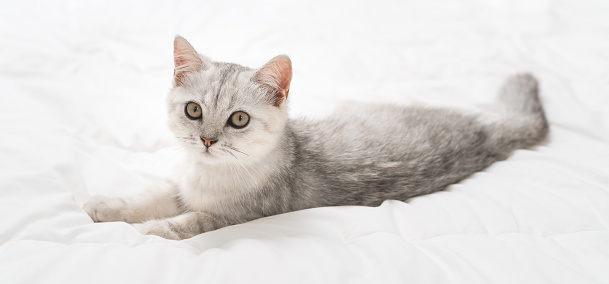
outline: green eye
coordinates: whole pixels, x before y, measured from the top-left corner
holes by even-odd
[[[191,102],[186,105],[185,110],[186,116],[190,119],[197,119],[201,118],[202,114],[201,108],[199,104],[192,102]]]
[[[229,119],[228,122],[229,125],[235,128],[242,128],[246,126],[249,122],[249,115],[246,113],[241,111],[237,111],[232,114]]]

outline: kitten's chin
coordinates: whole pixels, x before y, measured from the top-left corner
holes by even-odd
[[[212,148],[211,151],[191,151],[190,158],[198,164],[210,166],[225,165],[234,163],[234,159],[230,156],[225,155],[220,151],[214,151]]]
[[[200,163],[209,164],[213,164],[224,163],[225,158],[221,157],[216,153],[214,153],[210,151],[202,151],[204,152],[199,152],[196,158]]]

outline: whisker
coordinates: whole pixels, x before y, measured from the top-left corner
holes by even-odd
[[[220,150],[229,154],[234,157],[238,162],[240,160],[231,152],[225,149],[220,149]]]
[[[196,140],[194,138],[190,137],[180,137],[176,136],[176,138],[187,140]]]
[[[255,177],[254,179],[254,177],[247,167],[239,160],[237,160],[237,161],[242,168],[245,172],[247,174],[250,176],[251,180],[257,188],[258,187],[260,186],[259,183]]]
[[[245,155],[247,156],[251,156],[250,155],[238,149],[231,145],[225,145],[229,148],[235,151]]]

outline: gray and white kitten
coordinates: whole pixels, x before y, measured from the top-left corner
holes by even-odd
[[[170,129],[187,151],[175,181],[164,183],[140,195],[124,198],[94,196],[83,205],[84,209],[96,222],[121,221],[132,223],[143,234],[151,234],[170,239],[185,239],[201,233],[267,216],[313,207],[343,205],[376,206],[389,199],[403,200],[439,191],[500,160],[506,159],[514,149],[535,146],[547,136],[548,126],[538,95],[538,84],[531,75],[517,75],[509,78],[499,93],[502,110],[493,121],[449,109],[376,105],[345,110],[320,121],[292,120],[287,117],[286,105],[292,73],[290,58],[279,55],[257,70],[230,63],[215,62],[197,53],[184,38],[177,36],[174,42],[174,86],[167,98]]]

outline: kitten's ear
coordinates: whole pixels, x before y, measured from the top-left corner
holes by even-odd
[[[279,106],[286,100],[289,92],[290,83],[292,78],[292,70],[291,61],[287,55],[280,55],[273,58],[257,71],[254,78],[257,82],[270,88],[275,94],[275,100],[274,105]]]
[[[174,73],[174,77],[176,85],[180,85],[185,74],[189,72],[202,70],[203,66],[203,62],[200,56],[188,41],[179,35],[174,38],[174,62],[175,66]]]

